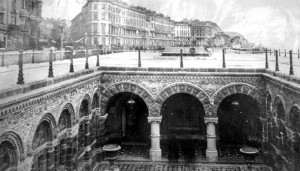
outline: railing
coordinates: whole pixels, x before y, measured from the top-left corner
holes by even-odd
[[[287,52],[286,50],[279,52],[279,50],[253,51],[246,51],[228,50],[224,49],[220,50],[213,50],[213,55],[209,57],[197,56],[191,56],[187,57],[182,55],[182,49],[178,49],[179,56],[173,56],[169,57],[161,56],[161,51],[155,50],[115,50],[111,52],[104,49],[84,49],[86,50],[63,51],[38,51],[0,52],[0,90],[8,88],[17,84],[21,85],[27,83],[72,73],[81,70],[87,70],[91,68],[97,68],[101,66],[118,67],[168,68],[176,68],[183,69],[185,68],[207,68],[207,71],[211,71],[215,69],[237,69],[245,68],[264,69],[285,74],[285,75],[299,78],[300,74],[300,55],[299,50],[295,53],[291,51]],[[114,54],[116,53],[123,53],[121,54]]]

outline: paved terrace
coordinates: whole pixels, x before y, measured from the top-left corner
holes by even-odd
[[[266,69],[266,53],[253,54],[248,52],[227,51],[225,55],[225,64],[223,60],[222,50],[214,52],[211,57],[190,57],[184,56],[181,68],[181,63],[180,56],[161,56],[160,52],[141,51],[141,67],[138,67],[138,52],[126,52],[102,55],[99,56],[100,67],[96,67],[97,59],[97,55],[92,55],[88,57],[88,62],[85,57],[73,59],[74,73],[70,73],[70,59],[62,59],[53,61],[53,73],[54,77],[50,78],[48,77],[49,69],[49,62],[35,63],[27,63],[23,64],[24,84],[17,84],[19,69],[19,65],[13,64],[6,66],[0,66],[0,99],[15,94],[17,94],[49,85],[69,79],[74,78],[97,71],[109,70],[124,71],[147,71],[170,72],[176,72],[180,73],[191,72],[254,72],[269,73],[292,82],[300,83],[300,60],[298,54],[293,54],[293,67],[294,75],[290,75],[290,58],[288,52],[285,57],[283,52],[278,58],[278,63],[279,71],[275,72],[276,66],[274,53],[268,52],[268,68]],[[23,61],[30,61],[31,55],[27,56],[24,55]],[[63,52],[53,52],[57,55],[61,55]],[[90,69],[85,69],[87,62]],[[12,58],[18,58],[18,54],[17,56],[12,56]]]

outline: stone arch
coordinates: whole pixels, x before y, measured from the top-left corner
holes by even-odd
[[[88,106],[87,113],[90,114],[91,112],[91,98],[89,94],[85,94],[79,104],[78,111],[77,109],[77,114],[76,118],[80,119],[81,116],[80,115],[81,106],[84,101],[86,101]]]
[[[300,132],[300,106],[298,105],[294,105],[291,109],[289,115],[289,120],[290,122],[289,121],[290,126],[294,132]]]
[[[156,98],[156,102],[157,102],[159,108],[158,110],[160,111],[163,104],[166,99],[175,94],[182,93],[190,94],[191,95],[195,97],[201,102],[203,106],[205,111],[206,111],[206,107],[209,103],[209,96],[204,90],[199,87],[195,85],[190,83],[183,82],[181,83],[174,83],[162,89],[158,94]]]
[[[249,84],[243,83],[231,83],[233,84],[229,84],[222,87],[214,93],[211,99],[211,100],[215,106],[219,106],[224,99],[229,96],[233,94],[244,94],[249,96],[256,100],[259,106],[260,112],[265,112],[265,106],[263,102],[264,97],[262,92],[260,90],[253,86]],[[262,115],[261,113],[260,115]]]
[[[101,92],[100,105],[101,110],[100,113],[102,116],[105,115],[108,102],[110,98],[119,93],[126,92],[132,93],[137,95],[141,98],[142,98],[146,105],[150,113],[150,115],[155,115],[155,113],[154,112],[150,112],[150,110],[154,108],[155,109],[154,103],[154,99],[151,94],[147,89],[142,86],[135,83],[129,82],[120,82],[112,84],[106,88]]]
[[[75,116],[75,112],[72,104],[70,103],[66,103],[61,110],[60,109],[59,115],[57,119],[57,129],[60,125],[58,124],[60,124],[60,120],[64,111],[67,110],[70,115],[71,118],[70,123],[70,127],[76,123]],[[57,130],[59,130],[58,128]],[[59,133],[58,131],[57,133]]]
[[[286,112],[285,108],[286,109],[284,98],[280,95],[277,95],[274,100],[273,107],[273,113],[276,114],[276,118],[279,119],[283,120],[281,121],[286,121],[287,119]]]
[[[3,142],[8,141],[16,150],[17,160],[17,164],[18,166],[20,162],[25,159],[25,153],[23,143],[19,135],[12,131],[8,131],[4,133],[0,136],[0,145]]]
[[[46,123],[47,121],[50,126],[51,132],[51,138],[52,140],[55,139],[57,134],[56,133],[56,127],[57,125],[55,119],[51,113],[45,113],[43,117],[35,124],[34,125],[31,130],[29,138],[30,138],[29,142],[27,143],[29,143],[29,147],[31,147],[29,150],[32,150],[32,147],[33,143],[36,132],[41,123],[45,121]]]
[[[71,126],[72,125],[76,124],[76,115],[75,110],[72,103],[68,102],[69,103],[65,103],[61,109],[59,110],[59,114],[57,118],[56,117],[57,125],[58,127],[60,117],[63,111],[66,110],[71,114],[71,120],[72,118],[71,122]]]
[[[97,94],[98,98],[98,103],[99,101],[98,107],[100,107],[100,93],[101,95],[100,89],[96,89],[96,91],[94,91],[93,95],[92,93],[92,98],[91,102],[92,108],[93,108],[95,104],[94,103],[95,99],[96,101],[95,97]]]

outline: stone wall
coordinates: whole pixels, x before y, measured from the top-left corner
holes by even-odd
[[[101,161],[102,152],[101,148],[105,142],[104,137],[105,131],[103,123],[105,121],[107,104],[111,97],[121,92],[131,92],[141,97],[145,102],[149,110],[148,117],[161,118],[160,112],[162,105],[167,98],[176,93],[186,93],[195,96],[203,105],[205,112],[205,118],[217,119],[217,110],[222,100],[232,94],[240,93],[248,95],[257,101],[259,105],[261,119],[264,124],[263,135],[264,149],[266,157],[272,159],[270,156],[277,156],[276,160],[281,157],[281,163],[274,160],[273,164],[283,165],[283,168],[296,170],[299,166],[295,165],[298,158],[294,157],[300,154],[293,149],[281,150],[283,146],[268,139],[269,130],[267,125],[274,121],[278,122],[275,116],[271,117],[267,111],[266,104],[267,91],[271,94],[272,103],[277,95],[282,99],[286,115],[286,119],[283,123],[286,129],[286,135],[289,140],[286,144],[295,144],[299,138],[299,132],[295,132],[291,131],[289,112],[293,106],[299,106],[300,103],[299,88],[288,83],[283,84],[283,82],[267,74],[255,73],[180,73],[176,72],[172,73],[150,72],[113,72],[107,71],[103,72],[97,71],[96,72],[67,81],[58,83],[53,85],[47,90],[37,89],[20,97],[14,96],[9,98],[9,101],[2,100],[0,112],[1,116],[0,125],[0,144],[4,141],[8,141],[14,144],[18,158],[18,166],[19,170],[34,170],[35,164],[40,156],[51,156],[46,159],[54,161],[44,167],[56,168],[58,164],[55,157],[58,153],[56,148],[60,145],[61,140],[66,140],[68,145],[72,141],[85,141],[91,137],[85,137],[94,130],[96,134],[92,140],[85,143],[85,148],[81,151],[74,147],[75,153],[67,153],[67,170],[71,170],[75,167],[90,170],[97,162]],[[32,144],[38,125],[44,120],[52,124],[52,141],[48,142],[37,149],[32,149]],[[67,128],[59,133],[57,128],[61,114],[65,108],[69,109],[70,113],[74,115],[74,121],[71,128]],[[80,107],[85,99],[89,106],[88,114],[80,118],[81,111]],[[99,108],[93,108],[92,103],[96,94],[100,97]],[[78,164],[75,166],[68,166],[68,162]],[[81,131],[85,131],[84,136],[79,135]],[[74,155],[71,162],[70,155]],[[80,128],[82,123],[84,128]],[[295,155],[292,157],[290,152]]]

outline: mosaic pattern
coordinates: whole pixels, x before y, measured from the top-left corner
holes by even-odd
[[[116,165],[120,170],[121,171],[247,171],[247,168],[243,165],[222,165],[212,164],[208,165],[202,164],[193,165],[181,164],[158,164],[142,163],[144,164],[138,163],[119,163]],[[270,167],[264,166],[254,166],[252,170],[253,171],[271,171]],[[103,171],[109,167],[109,165],[107,164],[100,164],[102,165],[98,165],[98,166],[95,170]]]
[[[121,156],[120,158],[126,159],[126,157],[133,157],[131,158],[137,157],[147,159],[149,159],[149,153],[150,145],[122,145],[122,149],[119,151],[118,155]],[[239,146],[233,147],[227,146],[223,146],[218,148],[218,157],[220,161],[229,160],[234,161],[238,161],[243,162],[243,157],[239,151],[240,147]],[[195,147],[194,151],[195,161],[199,161],[207,159],[206,158],[206,146],[203,146],[203,142],[195,141]],[[168,144],[162,140],[161,144],[162,154],[162,158],[167,159],[168,159],[169,153],[168,148]],[[179,155],[179,156],[178,160],[181,161],[185,159],[184,149],[180,145],[178,151]],[[262,158],[261,158],[260,154],[255,158],[260,162]]]

